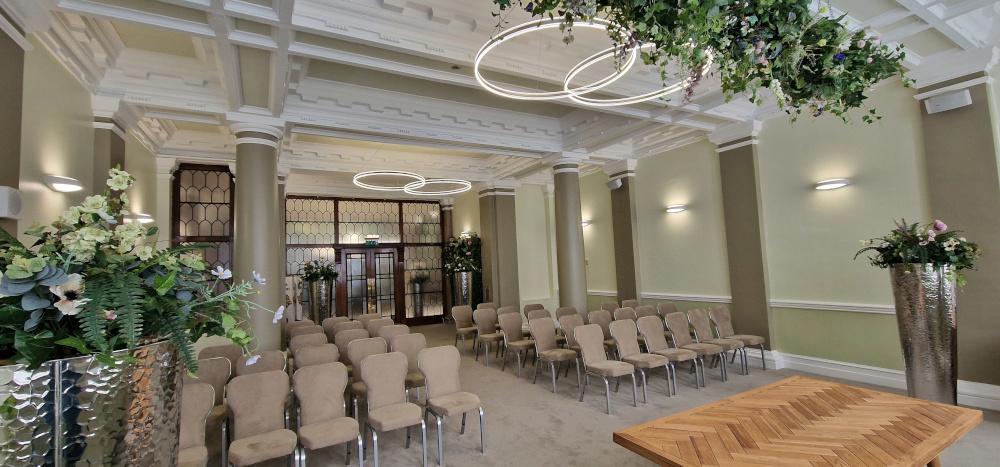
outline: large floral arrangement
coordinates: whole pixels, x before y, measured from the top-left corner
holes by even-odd
[[[829,112],[846,119],[847,111],[863,106],[866,90],[879,81],[897,75],[902,76],[904,53],[901,46],[892,47],[881,42],[879,36],[862,30],[851,32],[840,17],[830,17],[829,8],[824,6],[815,14],[810,10],[811,0],[493,0],[502,12],[495,13],[502,28],[508,10],[518,6],[537,16],[564,17],[565,42],[572,41],[572,22],[602,17],[619,27],[609,29],[619,62],[629,48],[644,44],[654,45],[643,49],[643,60],[660,68],[664,80],[670,78],[668,70],[678,67],[694,83],[687,91],[686,99],[690,97],[711,54],[721,79],[721,86],[727,97],[746,92],[758,104],[762,102],[761,88],[769,89],[782,109],[795,116],[804,111],[816,116]],[[861,117],[868,123],[880,118],[873,108]]]
[[[460,238],[451,237],[445,245],[444,252],[444,270],[449,273],[460,272],[477,272],[481,270],[481,238],[473,232],[468,234],[463,234]]]
[[[147,227],[137,222],[126,222],[128,199],[126,192],[135,179],[123,170],[111,169],[105,194],[87,196],[81,205],[71,207],[50,225],[34,227],[25,233],[38,239],[28,248],[7,232],[0,230],[0,349],[0,358],[36,367],[50,359],[92,355],[105,362],[111,362],[111,352],[165,339],[172,341],[179,350],[190,371],[198,368],[191,342],[204,335],[223,335],[246,350],[252,339],[243,326],[244,318],[257,305],[244,299],[257,291],[253,281],[233,281],[231,271],[220,267],[209,272],[198,245],[157,249],[155,243],[157,227]],[[262,285],[267,280],[254,272],[254,282]],[[281,308],[274,318],[280,318]]]
[[[969,241],[958,231],[949,231],[947,225],[939,219],[929,224],[908,223],[903,219],[896,224],[896,228],[887,235],[862,242],[865,246],[855,254],[855,258],[867,253],[872,253],[867,257],[872,265],[881,268],[889,268],[896,265],[911,264],[931,264],[937,267],[948,266],[960,285],[964,284],[964,278],[959,271],[973,268],[982,251],[977,244]]]
[[[335,268],[335,265],[328,261],[315,260],[305,264],[303,267],[302,277],[305,282],[314,282],[322,280],[335,280],[339,275]]]

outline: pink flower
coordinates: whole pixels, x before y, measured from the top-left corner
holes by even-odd
[[[104,310],[105,319],[109,321],[114,321],[117,317],[117,315],[115,311],[111,310]]]
[[[857,40],[857,47],[863,49],[867,45],[867,41],[863,40],[859,40],[858,42]]]
[[[946,231],[948,228],[947,224],[940,220],[935,220],[933,223],[933,230],[937,232],[938,233]]]

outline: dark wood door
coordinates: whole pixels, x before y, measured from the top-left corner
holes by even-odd
[[[392,318],[396,323],[405,323],[405,317],[402,248],[342,248],[340,252],[340,263],[341,273],[338,279],[338,315],[345,316],[355,319],[362,314],[377,313],[384,317]]]

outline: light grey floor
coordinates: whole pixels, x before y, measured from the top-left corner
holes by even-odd
[[[500,371],[499,361],[492,360],[488,369],[460,345],[463,355],[461,374],[464,389],[478,394],[485,403],[487,444],[486,455],[479,454],[479,431],[476,417],[470,415],[466,433],[459,437],[460,418],[448,419],[445,425],[445,461],[451,466],[647,466],[651,463],[612,442],[612,431],[691,408],[796,374],[791,371],[753,368],[749,376],[739,375],[735,366],[731,366],[729,382],[719,380],[718,371],[708,371],[708,388],[696,389],[691,375],[684,371],[678,371],[678,395],[666,398],[666,384],[661,372],[651,378],[649,402],[638,407],[632,407],[631,387],[624,380],[619,393],[612,393],[612,416],[605,415],[603,389],[592,384],[583,403],[578,402],[574,370],[570,369],[570,378],[557,380],[557,394],[552,394],[548,374],[540,372],[538,385],[531,385],[531,366],[517,379],[510,364],[505,372]],[[944,466],[1000,466],[1000,412],[987,412],[984,423],[943,453]],[[380,437],[382,466],[417,466],[420,461],[420,434],[415,431],[414,442],[408,450],[404,449],[404,432],[400,430]],[[432,325],[412,329],[426,334],[430,346],[451,344],[454,337],[451,325]],[[343,446],[309,454],[309,465],[319,466],[343,465]],[[433,466],[436,461],[436,433],[428,423],[428,463]],[[352,453],[352,465],[357,465],[356,453]],[[278,461],[267,465],[285,465]]]

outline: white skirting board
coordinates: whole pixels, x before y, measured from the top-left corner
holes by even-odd
[[[844,362],[765,350],[765,357],[768,369],[790,369],[807,373],[904,390],[906,389],[905,375],[903,371]],[[979,408],[1000,411],[1000,386],[959,380],[958,385],[958,404]],[[760,351],[749,348],[748,353],[752,371],[760,371]]]

